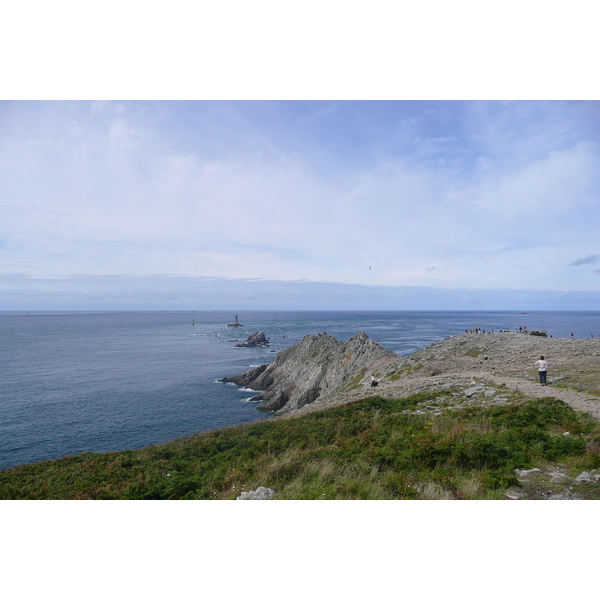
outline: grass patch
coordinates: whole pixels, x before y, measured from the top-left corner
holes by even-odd
[[[345,391],[351,391],[360,388],[361,381],[364,377],[367,368],[362,368],[359,372],[344,388]]]
[[[564,367],[560,367],[552,370],[549,374],[549,378],[553,381],[554,386],[565,389],[570,389],[598,396],[600,396],[600,369],[595,365],[589,365],[586,369],[580,370],[572,370]]]
[[[476,358],[483,354],[483,351],[477,348],[473,349],[472,349],[466,352],[465,355],[468,356]]]
[[[234,499],[240,492],[263,485],[275,489],[277,499],[430,499],[441,498],[474,499],[501,498],[506,487],[518,485],[513,469],[528,468],[550,461],[572,462],[587,471],[600,466],[600,453],[586,451],[586,444],[600,442],[600,427],[589,417],[550,397],[505,407],[475,408],[435,416],[404,413],[415,405],[435,398],[430,394],[418,394],[405,399],[393,400],[374,397],[330,410],[310,414],[300,418],[243,425],[177,440],[167,444],[138,450],[95,454],[90,453],[0,471],[0,499]]]

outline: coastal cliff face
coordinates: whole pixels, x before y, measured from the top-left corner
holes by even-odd
[[[255,368],[241,375],[222,379],[223,383],[229,381],[264,393],[255,400],[265,400],[259,409],[275,411],[277,415],[292,412],[308,404],[317,403],[360,386],[372,373],[400,357],[393,352],[383,347],[362,332],[345,342],[341,342],[326,333],[305,336],[302,342],[279,353],[272,364]]]

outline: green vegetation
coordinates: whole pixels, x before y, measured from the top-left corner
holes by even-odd
[[[361,382],[364,377],[366,371],[365,367],[359,371],[359,373],[344,387],[344,391],[351,391],[357,389],[361,387]]]
[[[481,350],[477,348],[473,349],[472,349],[466,352],[465,355],[476,358],[482,354],[483,354],[483,350]]]
[[[589,470],[600,467],[600,453],[586,453],[586,442],[600,442],[600,427],[589,417],[552,398],[493,408],[472,408],[435,416],[410,413],[411,407],[434,398],[430,395],[418,394],[406,399],[388,400],[376,397],[298,418],[238,426],[138,450],[82,455],[0,471],[0,499],[234,499],[240,492],[263,485],[276,490],[276,499],[408,499],[429,498],[488,499],[501,498],[506,487],[519,485],[514,474],[514,468],[529,468],[553,461]]]

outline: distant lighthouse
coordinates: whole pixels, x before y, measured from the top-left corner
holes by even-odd
[[[235,317],[234,322],[228,324],[227,327],[240,327],[244,326],[238,321],[238,315],[235,315]]]

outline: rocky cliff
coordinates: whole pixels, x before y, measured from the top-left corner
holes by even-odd
[[[312,403],[317,403],[351,390],[364,384],[367,377],[400,357],[368,337],[364,332],[360,332],[346,342],[342,342],[325,333],[304,336],[302,342],[279,353],[272,364],[255,368],[241,375],[221,380],[235,383],[264,393],[257,400],[265,400],[259,408],[273,411],[277,414],[286,414]]]

